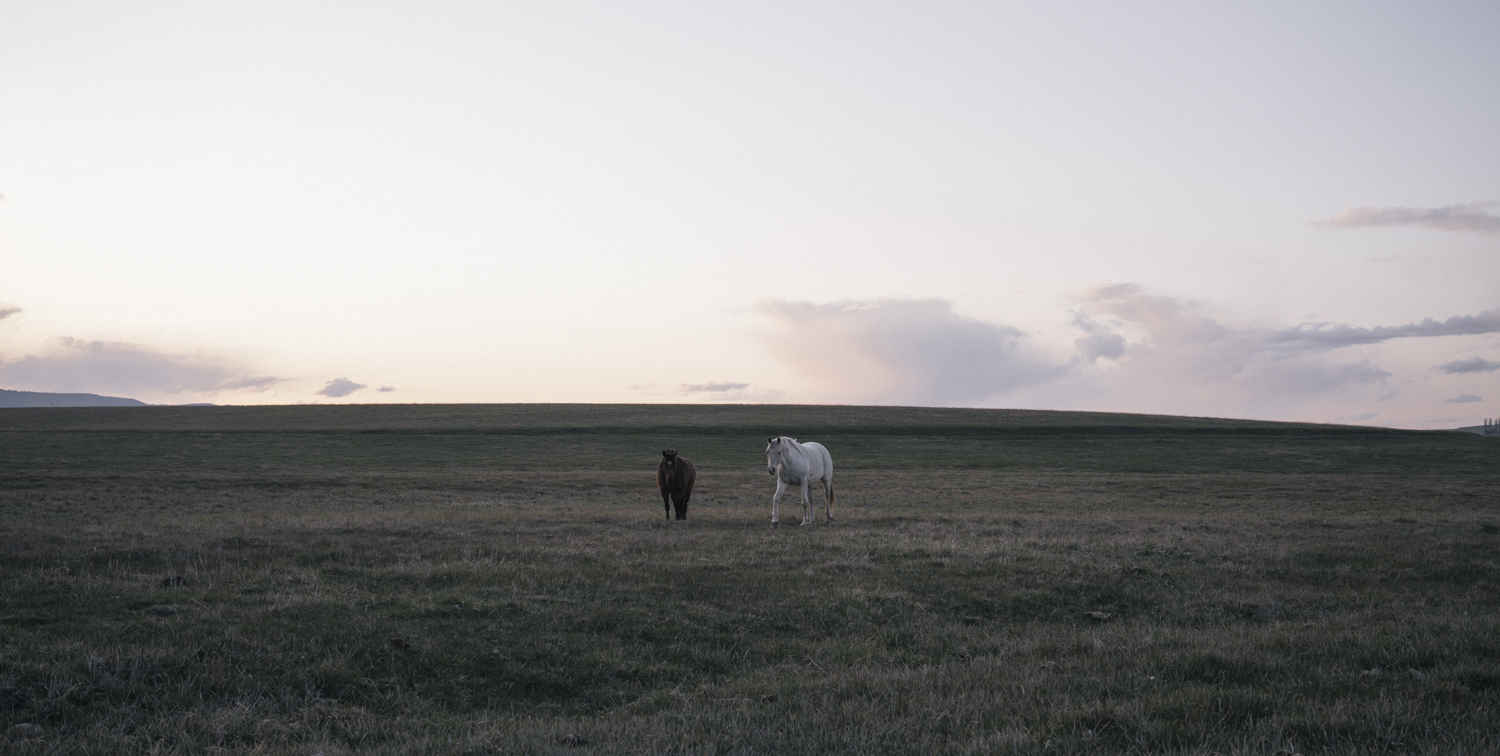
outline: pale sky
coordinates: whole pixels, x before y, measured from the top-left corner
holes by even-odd
[[[50,3],[14,0],[0,9],[0,388],[129,396],[152,403],[585,402],[776,402],[1084,409],[1436,428],[1474,425],[1500,411],[1500,3],[842,3],[458,2]]]

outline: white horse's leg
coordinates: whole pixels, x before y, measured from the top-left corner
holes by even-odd
[[[803,516],[802,525],[810,524],[815,521],[815,511],[810,496],[810,480],[804,476],[802,481],[800,490],[803,504]]]
[[[778,476],[777,481],[777,487],[773,497],[773,510],[771,523],[773,528],[779,527],[778,506],[779,500],[785,491],[787,486],[786,482]]]

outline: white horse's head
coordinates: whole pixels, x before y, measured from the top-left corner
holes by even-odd
[[[767,458],[767,469],[769,474],[775,475],[782,461],[783,449],[782,439],[777,437],[768,437],[768,445],[766,450]]]

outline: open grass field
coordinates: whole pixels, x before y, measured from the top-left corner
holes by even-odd
[[[1088,413],[788,406],[388,406],[0,409],[0,751],[19,753],[800,753],[1493,753],[1500,749],[1500,441],[1469,434]],[[771,531],[765,436],[784,433],[824,443],[832,451],[840,506],[832,523],[798,528],[795,504]],[[653,480],[659,452],[670,445],[697,464],[698,484],[686,523],[666,520]]]

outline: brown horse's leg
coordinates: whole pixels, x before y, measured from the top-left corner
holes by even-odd
[[[666,515],[666,519],[671,520],[672,518],[672,509],[669,492],[663,491],[662,496],[664,504],[664,508]]]

